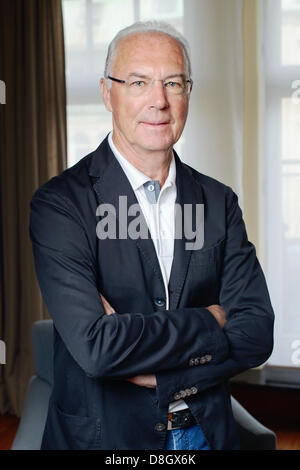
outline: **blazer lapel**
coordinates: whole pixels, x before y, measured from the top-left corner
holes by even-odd
[[[118,161],[113,154],[108,143],[107,137],[94,153],[91,165],[88,173],[93,177],[94,181],[93,187],[96,193],[99,203],[111,204],[115,208],[116,214],[116,224],[123,224],[119,217],[119,196],[127,196],[127,209],[134,204],[138,205],[138,201],[128,179]],[[146,263],[155,273],[163,284],[163,279],[156,252],[149,230],[148,235],[146,239],[140,238],[133,240],[136,244],[142,255]],[[128,226],[134,217],[127,214],[128,223],[121,228],[128,234]],[[140,209],[140,218],[145,227],[148,226]]]
[[[184,223],[185,205],[190,205],[195,212],[196,204],[203,204],[203,195],[201,185],[196,182],[192,175],[190,168],[182,163],[175,152],[176,168],[176,183],[177,193],[176,204],[180,206],[181,210],[179,214],[177,213],[179,217],[176,222],[177,226],[181,228],[181,237],[175,239],[174,246],[174,255],[169,282],[170,302],[170,309],[175,309],[177,308],[188,270],[190,260],[193,250],[189,249],[195,240],[195,237],[189,239],[189,234],[187,234],[184,228]]]

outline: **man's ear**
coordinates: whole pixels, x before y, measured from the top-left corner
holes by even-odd
[[[102,98],[106,108],[108,111],[112,112],[112,109],[110,99],[110,90],[109,90],[107,85],[107,81],[105,78],[101,78],[100,81],[100,87]]]

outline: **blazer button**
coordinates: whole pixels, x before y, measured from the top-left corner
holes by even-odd
[[[165,307],[166,303],[164,299],[160,298],[158,298],[154,300],[155,305],[160,308]]]
[[[187,389],[185,390],[186,392],[187,397],[188,396],[192,395],[192,393],[191,389]]]
[[[212,356],[211,355],[207,355],[205,356],[206,362],[210,362],[212,360]]]
[[[198,391],[197,387],[191,387],[191,389],[190,389],[192,394],[196,394]]]
[[[194,361],[194,365],[198,366],[200,362],[200,358],[198,357],[196,357]]]
[[[199,359],[200,364],[202,365],[206,363],[207,361],[206,362],[206,358],[207,357],[203,356]]]
[[[183,398],[186,396],[186,392],[187,391],[183,390],[181,391],[180,392],[180,397]]]
[[[196,360],[192,358],[191,360],[190,358],[189,365],[189,366],[193,366],[196,365]]]
[[[165,430],[166,428],[165,424],[161,423],[157,423],[155,426],[155,430],[160,432]]]
[[[177,400],[179,400],[181,397],[181,393],[180,392],[176,392],[174,395],[174,399]]]

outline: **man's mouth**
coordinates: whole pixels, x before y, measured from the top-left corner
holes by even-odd
[[[161,126],[161,127],[169,124],[169,122],[165,121],[167,122],[143,122],[145,121],[141,122],[142,124],[150,126],[157,127]]]

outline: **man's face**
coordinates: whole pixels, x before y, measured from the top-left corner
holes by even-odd
[[[161,81],[155,81],[153,87],[145,94],[138,96],[131,96],[126,85],[112,82],[111,90],[107,88],[106,80],[102,85],[102,94],[107,109],[112,112],[114,137],[115,141],[120,143],[122,148],[132,149],[136,152],[163,151],[170,149],[179,138],[182,132],[187,118],[189,97],[187,94],[168,94]],[[177,41],[165,35],[156,33],[131,35],[120,41],[112,65],[111,76],[123,80],[127,80],[133,76],[136,77],[145,76],[159,80],[163,80],[170,76],[179,75],[185,75],[184,61],[181,49]]]

